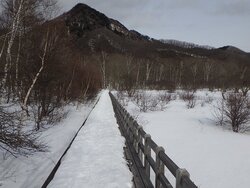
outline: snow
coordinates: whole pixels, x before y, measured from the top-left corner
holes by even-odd
[[[90,115],[83,128],[79,133],[68,152],[64,158],[54,178],[48,187],[51,188],[66,188],[70,187],[73,188],[86,187],[97,188],[101,187],[108,188],[121,188],[132,187],[132,175],[128,168],[126,160],[124,158],[124,153],[123,148],[125,145],[125,139],[121,135],[115,118],[111,101],[107,91],[104,91],[97,105]]]
[[[130,113],[139,116],[138,120],[143,126],[146,132],[151,134],[152,138],[158,145],[163,146],[167,154],[179,167],[187,169],[196,185],[201,188],[235,188],[237,187],[248,188],[250,183],[250,136],[249,132],[241,133],[235,133],[227,127],[216,126],[213,115],[214,106],[220,96],[220,92],[210,92],[207,90],[201,90],[196,93],[198,100],[196,106],[192,109],[187,109],[186,103],[178,98],[170,102],[164,111],[151,111],[139,114],[137,106],[130,100],[126,107]],[[125,144],[125,140],[121,135],[117,125],[108,91],[104,91],[101,96],[100,101],[90,115],[85,125],[76,138],[71,148],[63,159],[61,165],[54,178],[48,187],[52,188],[81,187],[105,187],[109,188],[122,187],[132,187],[132,175],[124,158],[123,148]],[[10,156],[5,160],[3,160],[4,153],[0,153],[0,188],[30,188],[40,188],[46,179],[56,163],[87,116],[93,105],[88,106],[80,106],[78,111],[75,106],[68,106],[70,112],[65,120],[58,124],[42,132],[41,138],[48,144],[50,151],[38,153],[28,157],[21,157],[15,158]],[[175,180],[169,173],[165,173],[173,184]],[[147,91],[153,95],[157,95],[159,91]]]
[[[238,188],[236,187],[248,188],[250,184],[250,137],[249,133],[235,133],[228,128],[215,125],[213,114],[215,103],[220,96],[219,92],[210,92],[206,90],[197,91],[198,101],[194,109],[187,109],[185,102],[179,99],[170,102],[164,111],[159,111],[140,113],[138,121],[141,122],[146,132],[151,134],[152,138],[158,145],[163,146],[168,156],[181,168],[186,168],[191,175],[191,178],[199,188]],[[130,101],[126,107],[129,112],[138,116],[138,108]],[[207,103],[204,103],[205,98],[209,97],[215,99],[211,104]],[[174,178],[167,173],[166,174],[174,185]],[[155,95],[159,92],[156,91],[147,91]]]
[[[49,152],[42,152],[26,157],[21,157],[15,158],[11,156],[4,160],[4,153],[0,151],[0,188],[40,188],[45,181],[57,162],[76,133],[79,128],[82,124],[92,108],[94,103],[87,104],[81,105],[76,110],[76,105],[72,104],[66,107],[69,112],[66,118],[61,122],[42,132],[41,133],[41,140],[48,145]]]

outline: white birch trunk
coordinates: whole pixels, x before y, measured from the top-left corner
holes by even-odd
[[[6,42],[7,38],[7,35],[5,35],[4,42],[1,49],[0,56],[0,60],[3,54]]]
[[[91,81],[90,77],[88,80],[87,86],[84,92],[83,97],[84,98],[85,98],[89,89]]]
[[[76,65],[75,63],[75,66],[74,66],[72,74],[71,79],[66,91],[66,98],[68,99],[69,92],[71,88],[73,81],[75,73]]]
[[[101,53],[101,69],[103,80],[103,88],[106,88],[106,63],[107,53],[103,51]]]
[[[152,68],[152,64],[148,61],[147,60],[146,69],[146,83],[149,79]]]
[[[27,103],[30,96],[31,92],[33,89],[40,75],[44,68],[46,55],[47,54],[48,42],[48,38],[49,32],[47,32],[47,36],[44,48],[43,55],[39,58],[41,58],[41,66],[34,78],[31,85],[28,90],[24,99],[22,106],[23,110],[25,110],[28,116],[28,110]]]
[[[196,63],[191,67],[191,71],[193,76],[193,83],[196,84],[196,79],[198,67],[197,63]]]
[[[207,62],[205,62],[204,67],[204,78],[205,82],[208,82],[209,80],[210,75],[212,67],[212,64]]]
[[[131,73],[133,69],[132,64],[133,60],[133,56],[129,55],[126,55],[126,64],[127,72],[127,76],[130,76],[130,72]]]
[[[137,71],[136,80],[136,86],[140,85],[139,84],[139,80],[140,72],[140,63],[139,63]]]
[[[178,87],[180,87],[182,83],[183,67],[183,64],[184,66],[183,61],[180,62],[179,75],[179,82],[178,80],[179,84],[178,82]]]
[[[18,51],[16,61],[16,66],[15,70],[16,76],[15,74],[16,81],[18,81],[19,75],[19,64],[20,58],[21,44],[21,32],[19,32],[19,38]]]
[[[18,10],[16,14],[13,19],[12,28],[11,26],[10,38],[7,46],[6,63],[4,67],[4,73],[3,84],[5,87],[7,79],[8,75],[8,72],[11,67],[11,51],[18,29],[20,22],[20,20],[21,12],[23,8],[23,4],[24,0],[20,0],[20,2]]]
[[[159,81],[163,80],[162,79],[162,77],[164,69],[164,65],[162,64],[161,63],[159,70],[158,82]]]

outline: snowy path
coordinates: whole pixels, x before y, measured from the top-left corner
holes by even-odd
[[[89,102],[91,103],[79,105],[77,109],[75,104],[70,104],[65,107],[65,112],[68,112],[68,115],[60,122],[54,125],[46,125],[50,128],[41,132],[41,140],[48,145],[49,151],[47,152],[38,152],[33,155],[27,157],[23,156],[19,156],[18,158],[11,156],[4,160],[3,158],[4,154],[0,149],[0,187],[3,188],[41,188],[41,187],[59,159],[69,144],[79,128],[88,115],[92,108],[95,102]]]
[[[104,91],[97,105],[90,115],[85,125],[76,138],[70,149],[63,160],[61,165],[48,187],[51,188],[66,188],[70,187],[73,188],[86,187],[97,188],[101,187],[112,188],[132,187],[132,175],[128,168],[123,152],[123,148],[125,144],[125,140],[121,135],[117,125],[108,91]]]

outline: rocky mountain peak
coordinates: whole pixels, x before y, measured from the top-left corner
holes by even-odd
[[[78,37],[82,37],[85,31],[91,31],[96,29],[103,28],[110,30],[116,34],[120,35],[121,36],[135,40],[148,40],[148,37],[134,31],[131,31],[128,29],[118,21],[107,17],[107,16],[100,12],[92,8],[85,4],[80,3],[75,6],[68,12],[62,15],[61,19],[63,18],[65,21],[70,33],[75,33]]]
[[[81,37],[83,35],[84,31],[89,31],[100,28],[105,27],[109,27],[110,25],[110,21],[108,17],[92,8],[85,4],[83,4],[79,3],[68,12],[64,14],[64,18],[66,23],[66,26],[68,26],[70,33],[74,33],[78,35],[77,36]]]

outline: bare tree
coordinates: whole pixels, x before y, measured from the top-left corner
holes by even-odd
[[[158,81],[161,81],[163,76],[164,68],[164,64],[160,64],[159,71]]]
[[[188,91],[185,91],[181,93],[180,93],[179,97],[180,95],[180,99],[184,100],[187,104],[187,108],[194,108],[196,104],[196,100],[195,91],[191,91],[187,90]]]
[[[214,114],[217,121],[220,125],[224,125],[229,124],[234,132],[238,132],[247,128],[246,126],[250,119],[250,110],[249,106],[250,102],[248,96],[243,94],[242,92],[228,92],[223,94],[221,99],[215,108]]]
[[[70,80],[68,86],[66,90],[65,98],[67,101],[71,88],[74,78],[76,70],[77,64],[76,62],[73,68]]]
[[[183,61],[180,61],[179,66],[179,75],[178,84],[177,84],[179,88],[182,84],[183,70],[184,65]]]
[[[43,70],[45,65],[46,57],[48,51],[49,41],[49,31],[48,29],[44,43],[44,47],[42,48],[44,48],[41,57],[40,55],[41,65],[38,71],[33,79],[31,84],[25,96],[22,104],[22,108],[26,113],[28,116],[28,108],[27,103],[30,96],[31,92],[35,85],[40,75]]]
[[[137,67],[136,80],[136,87],[140,86],[139,85],[139,80],[141,68],[142,61],[143,63],[142,59],[138,59],[140,60],[137,60]]]
[[[3,85],[6,87],[7,82],[14,82],[15,78],[17,80],[19,72],[18,65],[20,62],[21,40],[27,32],[31,33],[33,26],[42,22],[48,18],[48,15],[56,15],[54,14],[58,9],[57,0],[1,0],[2,11],[1,16],[1,20],[4,20],[4,24],[6,32],[6,51],[5,58],[4,71],[3,69],[4,74],[2,80]],[[16,55],[16,62],[13,61],[13,56]],[[9,72],[15,72],[16,75],[11,75],[13,74]],[[15,62],[15,68],[13,66]],[[17,52],[14,51],[17,49]]]
[[[205,61],[204,64],[203,68],[204,76],[204,80],[207,84],[209,81],[212,68],[212,64],[213,65],[211,62]]]
[[[221,125],[219,126],[223,126],[225,123],[225,113],[224,115],[225,107],[225,93],[223,92],[222,91],[221,96],[222,98],[219,100],[215,106],[213,113],[214,119],[215,117],[216,124]]]
[[[245,96],[241,93],[230,93],[226,95],[225,106],[224,113],[227,118],[225,121],[227,123],[231,124],[232,128],[234,132],[239,132],[239,130],[243,128],[244,124],[245,125],[248,121],[249,123],[250,117],[249,100],[247,96]]]
[[[191,68],[192,75],[193,77],[193,86],[196,87],[196,79],[198,71],[198,64],[196,63],[194,63]]]
[[[169,93],[166,91],[162,92],[159,92],[158,96],[159,106],[160,106],[160,110],[164,110],[172,99],[172,97],[171,93]]]
[[[245,96],[247,96],[250,89],[250,87],[246,87],[246,85],[244,88],[244,86],[240,88],[240,92],[242,92],[243,96],[247,97]]]
[[[4,108],[0,107],[0,149],[1,149],[6,151],[14,156],[21,155],[28,155],[36,151],[45,151],[46,148],[45,145],[40,142],[39,141],[39,135],[33,131],[25,131],[21,128],[25,125],[23,125],[21,120],[19,119],[18,112],[13,112],[11,113],[4,110]]]
[[[3,54],[5,47],[7,38],[7,34],[6,34],[2,37],[4,37],[4,41],[0,52],[0,61]]]
[[[107,87],[107,77],[106,66],[108,54],[104,51],[101,51],[100,58],[99,56],[98,60],[100,64],[100,68],[102,76],[102,87],[105,88]]]
[[[151,71],[153,67],[153,63],[149,60],[146,60],[146,84],[148,82],[150,77]]]
[[[245,75],[247,71],[248,67],[244,67],[242,71],[241,70],[240,78],[242,81],[245,77]]]
[[[6,83],[8,75],[9,70],[11,67],[11,60],[12,62],[11,55],[12,57],[11,53],[12,47],[14,43],[15,38],[16,38],[21,21],[21,14],[23,10],[24,2],[24,0],[19,0],[21,1],[13,1],[13,7],[15,10],[15,5],[18,4],[17,7],[17,11],[12,13],[14,14],[13,15],[11,27],[9,40],[7,44],[6,61],[4,68],[4,73],[3,82],[2,80],[4,87],[6,84]],[[8,2],[7,0],[6,3]]]
[[[134,100],[137,106],[139,107],[140,111],[145,112],[150,111],[148,110],[154,111],[158,109],[158,106],[159,102],[157,96],[154,96],[150,94],[145,91],[139,91],[141,92],[137,92],[134,97]]]
[[[20,55],[21,51],[22,41],[21,32],[19,32],[19,33],[18,48],[16,60],[16,61],[15,65],[16,63],[15,70],[16,74],[15,77],[16,81],[18,81],[19,73],[19,69]]]
[[[133,63],[134,57],[130,54],[126,54],[125,58],[126,56],[126,65],[127,75],[128,77],[131,76],[131,73],[134,67]]]

